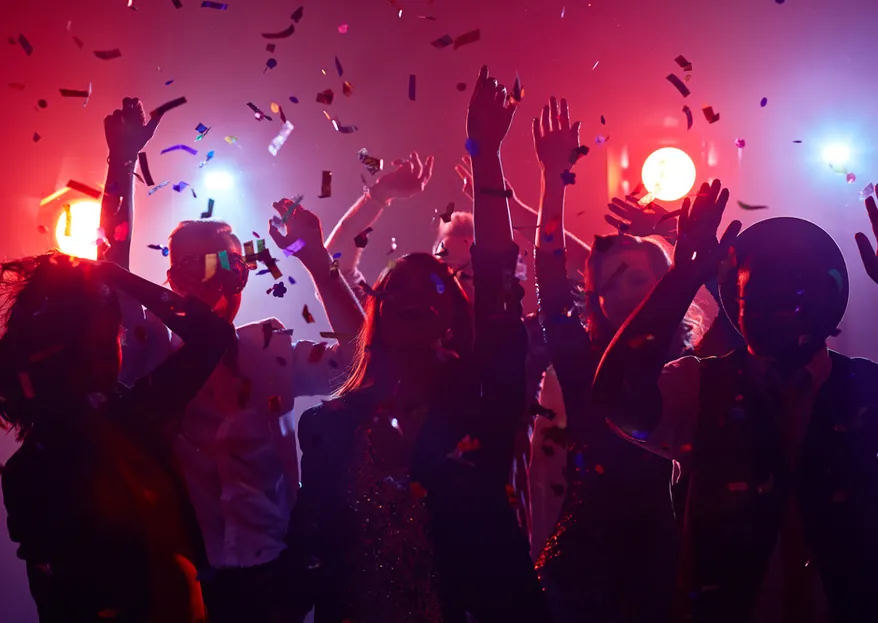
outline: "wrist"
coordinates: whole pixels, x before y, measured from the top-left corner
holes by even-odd
[[[136,167],[137,161],[137,156],[130,158],[125,157],[119,154],[110,153],[107,159],[108,165],[111,171],[123,171],[133,173]]]
[[[377,185],[367,191],[366,195],[367,199],[373,202],[383,208],[389,206],[394,198],[392,195],[384,191]]]
[[[310,273],[315,274],[320,272],[329,270],[332,263],[332,259],[327,249],[323,246],[315,247],[311,246],[309,252],[305,253],[300,252],[295,256],[301,261],[303,265]]]

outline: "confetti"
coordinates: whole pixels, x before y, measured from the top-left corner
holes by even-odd
[[[143,174],[146,185],[150,186],[154,186],[155,184],[150,171],[146,153],[141,151],[138,155],[138,160],[142,174]]]
[[[516,104],[520,103],[523,99],[524,95],[524,90],[521,83],[520,76],[516,72],[516,76],[511,93],[509,95],[509,99],[511,103]]]
[[[295,10],[291,16],[291,18],[295,23],[299,23],[303,16],[303,7],[299,7],[299,8]]]
[[[167,148],[161,151],[160,155],[174,151],[181,150],[185,151],[192,155],[197,155],[198,151],[186,145],[181,144],[177,144]]]
[[[681,55],[677,57],[676,56],[675,61],[681,69],[686,72],[690,72],[693,70],[692,65],[684,56]]]
[[[684,106],[682,110],[686,117],[687,121],[687,130],[691,129],[693,125],[693,115],[691,110],[688,106]]]
[[[386,253],[386,255],[390,255],[396,252],[397,248],[398,248],[397,245],[395,237],[392,237],[391,240],[390,250]]]
[[[327,89],[318,93],[316,97],[316,102],[326,105],[331,105],[334,98],[334,94],[332,89]]]
[[[173,189],[177,192],[181,192],[186,189],[189,185],[186,181],[181,181],[174,185],[173,184]]]
[[[455,202],[449,202],[447,205],[444,213],[440,215],[441,220],[445,223],[449,223],[451,221],[455,206]]]
[[[715,123],[720,119],[720,115],[714,111],[712,106],[706,106],[702,109],[706,120],[711,124]]]
[[[318,198],[327,198],[331,197],[332,187],[331,189],[332,179],[332,171],[322,171],[321,188],[321,192]]]
[[[374,228],[368,227],[367,228],[355,236],[354,241],[356,247],[362,249],[366,248],[368,241],[368,234],[372,232]]]
[[[272,43],[268,43],[270,44],[266,44],[266,51],[269,53],[274,53],[276,49],[276,44]]]
[[[73,35],[73,40],[76,45],[81,49],[84,47],[84,43],[77,37]]]
[[[208,199],[208,203],[207,210],[201,213],[200,218],[204,219],[212,217],[215,203],[213,199]]]
[[[462,92],[466,90],[467,87],[465,82],[458,82],[456,86],[457,90]]]
[[[604,115],[601,115],[600,119],[600,123],[603,125],[606,125],[606,121]]]
[[[569,169],[561,173],[561,178],[565,186],[575,184],[575,180],[576,174],[571,172]]]
[[[459,36],[454,40],[454,48],[455,50],[465,45],[476,42],[480,39],[480,30],[476,29]]]
[[[478,153],[479,149],[478,148],[478,144],[476,140],[471,138],[468,138],[465,143],[465,149],[470,156],[475,157]]]
[[[94,51],[94,55],[98,58],[102,60],[111,60],[122,56],[120,49],[111,49],[113,50],[101,51]]]
[[[454,43],[454,40],[447,34],[431,42],[431,45],[438,49],[442,49],[451,45]]]
[[[274,58],[269,58],[266,62],[266,67],[263,73],[264,73],[270,69],[274,69],[277,65],[277,60]]]
[[[310,312],[307,305],[304,305],[302,312],[302,316],[306,323],[310,324],[316,322],[313,316]]]
[[[156,244],[148,244],[147,247],[154,250],[159,250],[166,258],[169,254],[169,248],[162,245]]]
[[[336,55],[335,60],[335,64],[337,72],[339,77],[342,77],[343,73],[343,69],[341,64],[340,61]]]
[[[228,5],[210,1],[206,0],[201,3],[201,8],[210,8],[218,10],[226,10],[228,7]]]
[[[294,255],[300,251],[305,245],[305,241],[298,239],[282,250],[285,257],[289,257]]]
[[[170,101],[162,105],[150,113],[151,118],[161,117],[165,114],[171,110],[175,108],[183,105],[187,103],[186,97],[181,97]]]
[[[684,98],[690,96],[690,91],[682,81],[674,74],[669,74],[666,79],[674,85]]]
[[[293,96],[290,96],[289,99],[292,103],[298,104],[299,102],[298,98]]]
[[[155,186],[148,191],[148,195],[150,196],[159,190],[169,185],[171,181],[165,181]]]
[[[343,93],[346,97],[350,97],[351,96],[353,92],[353,88],[352,84],[348,81],[344,81],[343,86],[342,84]]]
[[[338,30],[339,34],[345,34],[348,32],[349,28],[348,24],[344,23],[338,26]]]
[[[268,151],[272,156],[276,156],[280,149],[285,143],[294,129],[294,125],[290,122],[286,121],[276,136],[271,142],[268,147]]]
[[[735,146],[739,149],[743,149],[746,145],[746,140],[742,138],[739,138],[735,140]]]
[[[440,277],[434,273],[431,273],[431,279],[434,283],[436,290],[439,295],[444,294],[445,290],[445,286]]]
[[[369,172],[374,175],[379,171],[383,170],[383,160],[369,155],[368,154],[365,148],[358,151],[358,156],[360,160]]]
[[[33,53],[33,47],[24,35],[20,34],[18,38],[18,42],[28,57]]]
[[[37,105],[39,108],[43,108],[43,109],[47,108],[48,105],[46,101],[47,100],[41,99],[39,101],[38,99]]]
[[[35,132],[33,135],[33,142],[39,142],[40,139],[41,141],[42,136]]]
[[[287,38],[294,34],[295,30],[295,25],[291,24],[289,27],[282,31],[275,33],[263,33],[262,37],[266,39],[280,39]]]
[[[873,183],[869,183],[865,188],[860,191],[860,195],[861,199],[863,199],[873,194],[875,187]]]
[[[172,0],[173,3],[176,8],[179,9],[183,7],[181,0]]]
[[[852,173],[847,173],[846,178],[847,183],[852,184],[856,181],[856,176],[855,174],[851,172]]]
[[[416,100],[416,75],[409,75],[408,93],[408,97],[411,102]]]
[[[358,125],[342,125],[337,118],[333,118],[332,122],[334,129],[340,133],[345,134],[355,133],[358,129]]]
[[[762,205],[753,205],[747,204],[739,200],[737,203],[741,209],[748,210],[753,210],[768,209],[768,206]]]
[[[229,144],[232,145],[236,145],[238,141],[237,137],[233,136],[227,136],[223,139]]]
[[[64,235],[69,238],[72,234],[71,231],[72,223],[71,206],[67,203],[63,208],[65,215],[65,224]]]
[[[81,193],[98,200],[101,196],[102,192],[74,180],[69,180],[66,185],[67,188]]]
[[[598,145],[602,145],[606,143],[609,139],[610,138],[609,136],[597,135],[595,138],[595,144]]]
[[[765,97],[763,97],[760,102],[760,106],[762,107],[766,107],[768,102],[768,99]]]
[[[215,150],[211,150],[207,152],[205,160],[199,163],[198,168],[202,168],[212,160],[215,154]]]

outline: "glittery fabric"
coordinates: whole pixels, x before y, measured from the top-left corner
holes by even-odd
[[[424,489],[411,481],[405,468],[394,466],[383,457],[372,442],[371,431],[362,426],[356,433],[355,453],[349,476],[348,499],[360,533],[355,545],[348,553],[346,566],[350,570],[346,590],[352,623],[438,623],[443,620],[433,548],[427,532],[428,516],[424,501]]]

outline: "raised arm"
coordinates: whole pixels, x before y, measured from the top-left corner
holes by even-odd
[[[373,227],[384,211],[395,201],[414,197],[422,192],[431,179],[434,159],[431,155],[422,163],[417,152],[412,152],[408,160],[397,160],[391,165],[397,168],[379,177],[376,183],[357,200],[335,226],[326,241],[326,248],[332,256],[338,254],[338,266],[341,274],[355,285],[363,278],[358,269],[363,250],[362,246],[357,245],[355,239],[369,228]]]
[[[311,212],[300,206],[294,206],[290,200],[286,199],[276,203],[275,207],[281,218],[273,218],[269,225],[271,237],[280,249],[288,249],[295,244],[298,249],[295,254],[309,272],[315,285],[318,297],[323,305],[333,331],[339,335],[338,348],[341,361],[337,369],[327,366],[326,375],[331,376],[325,383],[317,382],[320,387],[306,388],[299,386],[297,395],[322,395],[331,391],[321,391],[324,387],[328,390],[332,379],[339,375],[351,358],[354,338],[358,335],[364,319],[363,311],[348,284],[333,267],[333,260],[323,242],[323,234],[319,218]]]
[[[616,428],[629,437],[641,440],[659,425],[662,415],[662,402],[658,381],[673,338],[700,286],[715,273],[718,264],[726,256],[741,227],[740,221],[734,221],[718,243],[716,235],[729,195],[717,179],[712,185],[702,184],[694,204],[684,201],[678,225],[678,236],[672,267],[637,310],[623,325],[604,354],[594,382],[593,392],[595,403]]]
[[[859,232],[854,236],[866,271],[869,277],[878,285],[878,255],[872,245],[867,235],[861,232]],[[878,207],[874,197],[870,196],[866,200],[866,207],[868,216],[870,220],[873,233],[878,240]]]

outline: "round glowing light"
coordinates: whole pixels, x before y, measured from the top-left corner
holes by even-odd
[[[57,222],[55,233],[58,249],[65,254],[92,260],[97,259],[97,242],[99,235],[101,204],[94,202],[85,201],[69,205],[69,231],[68,227],[68,210],[62,211]]]
[[[642,179],[644,187],[657,199],[661,201],[672,201],[682,198],[692,189],[696,179],[696,170],[694,162],[686,153],[679,149],[671,147],[666,147],[654,151],[645,161],[642,168]]]
[[[829,165],[834,168],[841,168],[848,163],[850,156],[850,149],[848,145],[840,143],[836,144],[831,144],[824,147],[822,154],[823,160]]]
[[[204,184],[207,191],[226,191],[231,189],[234,184],[234,179],[229,173],[222,171],[211,171],[205,175]]]

